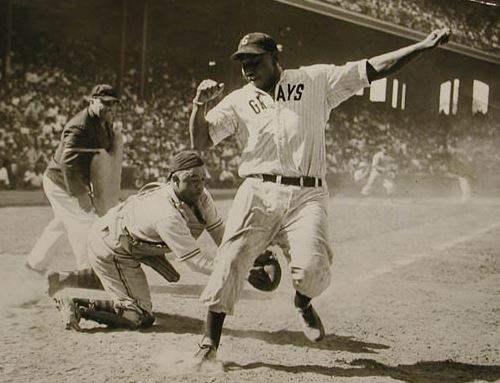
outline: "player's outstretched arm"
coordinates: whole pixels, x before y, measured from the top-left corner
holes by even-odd
[[[207,275],[211,274],[213,270],[213,262],[216,255],[209,254],[205,251],[185,261],[184,260],[185,265],[190,269],[195,272],[200,273]]]
[[[441,44],[445,44],[448,40],[451,33],[448,27],[432,31],[424,40],[400,49],[370,58],[367,65],[367,73],[369,82],[380,79],[392,74],[415,58],[424,51],[432,49]]]
[[[212,141],[209,135],[208,127],[208,123],[205,118],[206,109],[207,103],[220,95],[224,88],[224,84],[220,84],[212,80],[203,80],[198,86],[196,95],[193,101],[193,109],[190,118],[189,124],[191,143],[192,148],[200,150],[212,146]]]

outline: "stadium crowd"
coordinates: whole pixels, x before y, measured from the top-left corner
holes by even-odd
[[[358,13],[424,33],[433,29],[447,27],[454,31],[453,40],[467,46],[494,53],[498,53],[500,49],[500,28],[499,7],[485,2],[472,2],[468,0],[446,1],[420,0],[359,0],[355,1],[345,0],[321,0],[333,5],[352,12]]]
[[[80,42],[69,41],[59,46],[43,37],[38,41],[31,41],[27,45],[17,41],[15,46],[26,48],[16,50],[12,74],[6,86],[0,86],[0,188],[40,188],[43,171],[58,142],[62,129],[69,118],[86,105],[85,96],[93,85],[100,82],[113,82],[116,76],[108,67],[96,65],[97,48]],[[336,110],[331,117],[331,128],[327,129],[327,147],[329,174],[352,174],[362,161],[368,162],[382,144],[396,160],[399,174],[474,174],[476,168],[495,170],[500,165],[499,140],[495,124],[486,116],[470,118],[462,124],[454,124],[452,128],[435,120],[424,124],[425,128],[416,125],[409,113],[393,111],[388,108],[360,99]],[[117,123],[122,126],[125,147],[123,166],[135,169],[134,178],[136,188],[148,181],[165,181],[171,156],[190,145],[187,126],[195,84],[193,73],[172,68],[167,60],[158,60],[148,73],[150,94],[149,101],[142,100],[137,96],[138,70],[130,69],[124,79],[124,92]],[[222,145],[202,153],[208,165],[208,181],[217,186],[233,186],[237,179],[238,158],[235,141],[229,140]]]
[[[16,54],[11,76],[7,85],[0,87],[0,138],[0,188],[35,188],[39,181],[30,173],[41,174],[58,143],[63,128],[68,119],[87,104],[85,97],[95,83],[116,81],[114,73],[104,68],[89,72],[88,68],[98,68],[95,47],[79,42],[67,41],[62,48],[42,37],[38,42],[29,41],[30,49],[20,49]],[[189,145],[187,125],[195,83],[187,72],[184,76],[173,76],[167,62],[159,59],[160,64],[150,69],[149,77],[150,101],[140,100],[137,93],[138,71],[134,69],[128,71],[124,79],[125,85],[117,124],[121,125],[125,144],[123,166],[135,168],[136,187],[151,180],[165,180],[171,156]],[[237,162],[230,144],[205,154],[208,168],[222,174],[220,183],[224,184],[236,174]],[[27,52],[37,52],[34,56]],[[74,60],[78,53],[80,59]],[[81,58],[81,51],[86,54]]]
[[[475,174],[482,172],[492,174],[500,162],[498,128],[493,119],[481,114],[465,119],[453,118],[443,115],[437,118],[429,116],[427,120],[416,124],[410,115],[396,111],[392,111],[369,102],[350,103],[346,108],[339,108],[330,118],[331,134],[327,134],[327,154],[330,173],[353,174],[362,162],[371,163],[372,157],[382,146],[395,161],[396,170],[398,175],[434,175],[438,176],[459,175],[474,179]]]

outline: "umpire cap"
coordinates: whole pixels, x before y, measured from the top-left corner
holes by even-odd
[[[93,88],[89,97],[92,98],[98,98],[104,101],[113,101],[120,102],[119,98],[118,93],[114,87],[108,84],[98,84]]]
[[[240,55],[248,54],[257,55],[263,54],[269,52],[277,52],[278,50],[277,46],[274,40],[270,35],[260,32],[254,32],[246,35],[241,39],[238,46],[238,50],[231,55],[231,59],[235,60],[239,59]]]

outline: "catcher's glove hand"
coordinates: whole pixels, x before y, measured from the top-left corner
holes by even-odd
[[[273,251],[269,250],[266,250],[256,258],[248,276],[248,282],[257,289],[259,290],[268,292],[273,291],[279,286],[281,279],[281,268],[277,258]]]

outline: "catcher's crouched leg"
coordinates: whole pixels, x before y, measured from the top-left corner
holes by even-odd
[[[104,289],[101,282],[96,274],[91,268],[73,271],[52,271],[47,274],[47,294],[51,297],[61,290],[69,287],[102,290]]]
[[[74,300],[79,307],[78,311],[81,317],[85,319],[94,321],[112,328],[125,328],[132,329],[147,328],[152,326],[156,318],[151,314],[145,311],[139,312],[131,309],[121,308],[116,308],[114,304],[111,300],[100,300],[76,298]]]

